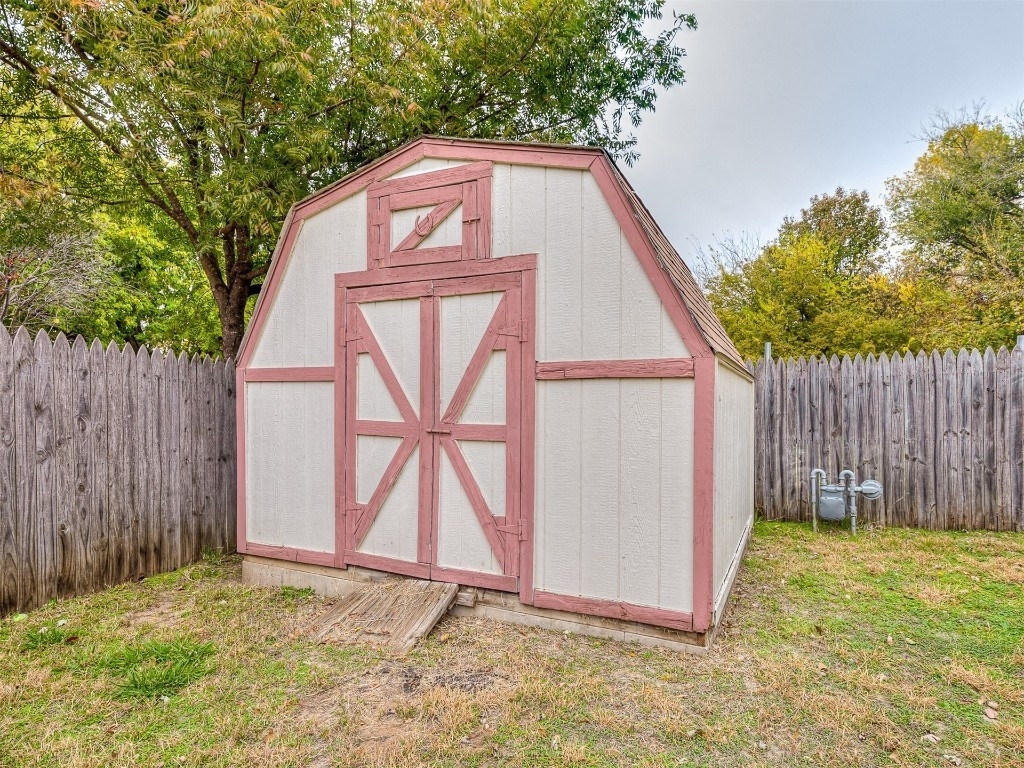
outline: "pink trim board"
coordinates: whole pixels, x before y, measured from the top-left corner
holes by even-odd
[[[541,380],[612,378],[655,378],[694,377],[694,361],[688,358],[676,359],[636,359],[614,360],[572,361],[546,361],[536,363],[536,379]]]
[[[529,319],[523,317],[523,271],[519,267],[536,265],[535,256],[521,256],[484,261],[474,260],[428,266],[431,271],[441,271],[444,277],[425,280],[422,266],[394,267],[338,276],[336,283],[336,309],[339,327],[338,381],[344,381],[344,407],[339,409],[338,430],[345,432],[344,451],[340,451],[335,472],[345,472],[344,488],[338,500],[338,528],[345,530],[341,560],[346,564],[360,564],[394,570],[396,562],[406,575],[426,573],[432,578],[493,589],[518,591],[522,552],[533,545],[520,533],[521,503],[527,495],[522,486],[522,386],[533,387],[532,367],[520,359],[529,332]],[[475,518],[503,572],[496,574],[448,568],[438,563],[438,453],[446,453],[466,494]],[[437,366],[437,352],[440,336],[439,298],[483,292],[503,293],[443,413],[440,409]],[[362,302],[418,297],[420,301],[420,399],[418,415],[408,401],[392,369],[358,306]],[[417,522],[417,564],[357,551],[361,542],[406,462],[418,444],[420,452]],[[465,439],[503,442],[506,446],[506,486],[505,515],[496,517],[490,509],[457,441]],[[494,349],[506,350],[506,424],[476,424],[459,421]],[[366,505],[355,502],[356,434],[388,435],[404,438]],[[367,353],[399,410],[403,421],[385,422],[355,418],[357,354]],[[386,561],[374,563],[368,556]]]

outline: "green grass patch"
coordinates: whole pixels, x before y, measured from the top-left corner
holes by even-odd
[[[285,585],[280,588],[282,597],[291,600],[296,600],[311,597],[316,593],[312,588],[298,588]]]
[[[240,583],[240,559],[212,552],[190,568],[78,598],[56,601],[26,616],[0,618],[0,768],[11,766],[324,766],[382,768],[410,765],[451,766],[907,766],[955,765],[1002,768],[1020,763],[1024,741],[1024,535],[867,529],[854,539],[843,529],[758,522],[714,649],[703,656],[469,618],[446,617],[423,645],[403,657],[366,644],[320,645],[307,631],[334,603],[303,588],[254,588]]]
[[[96,667],[110,673],[119,679],[115,690],[118,698],[146,698],[176,695],[181,689],[209,674],[213,670],[209,659],[217,652],[212,642],[199,643],[186,636],[168,641],[152,640],[124,646],[109,652],[98,661]]]

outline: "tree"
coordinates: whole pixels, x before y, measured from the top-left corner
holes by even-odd
[[[1015,336],[1024,329],[1024,103],[1018,113],[1001,122],[988,117],[979,109],[938,115],[928,134],[928,146],[909,173],[888,181],[888,201],[895,227],[905,246],[901,267],[912,280],[941,284],[960,311],[943,319],[951,336],[964,326],[976,329],[973,343],[1012,344]]]
[[[743,356],[759,357],[765,342],[771,341],[775,353],[785,356],[879,352],[902,348],[910,340],[904,320],[899,316],[900,286],[880,271],[887,234],[880,208],[871,206],[866,192],[847,192],[841,188],[832,195],[815,196],[798,219],[786,217],[775,240],[763,247],[730,240],[706,251],[701,270],[707,296]]]
[[[259,291],[276,235],[292,202],[421,133],[597,143],[629,159],[635,156],[635,140],[623,124],[634,126],[654,107],[658,88],[683,82],[682,51],[673,40],[682,27],[696,27],[693,16],[675,16],[662,32],[648,36],[649,22],[660,19],[663,0],[189,0],[127,0],[113,4],[91,0],[1,0],[0,5],[0,86],[9,99],[0,109],[8,121],[47,121],[67,162],[63,189],[110,205],[143,201],[175,224],[204,274],[218,310],[224,355],[234,355],[243,334],[247,301]]]
[[[888,237],[884,216],[880,208],[871,205],[867,191],[847,191],[840,186],[832,195],[826,194],[812,197],[808,208],[802,209],[800,219],[786,217],[780,231],[780,239],[790,235],[813,234],[832,247],[835,261],[828,266],[836,272],[847,275],[867,275],[878,271],[882,264],[882,251],[886,244]]]

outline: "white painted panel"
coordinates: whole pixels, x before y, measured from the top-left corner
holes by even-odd
[[[495,222],[495,249],[507,246],[512,253],[538,253],[539,274],[537,288],[537,352],[539,360],[614,359],[656,357],[689,357],[688,351],[590,171],[511,166],[506,203],[505,178],[496,176],[493,208],[496,217],[510,211],[510,224]]]
[[[608,599],[682,611],[692,610],[693,379],[623,379],[538,382],[538,429],[535,588],[562,594]]]
[[[395,437],[368,435],[356,435],[356,502],[363,504],[367,503],[379,484],[387,467],[396,453],[403,439]]]
[[[494,424],[506,424],[506,354],[504,350],[493,350],[470,397],[459,421],[463,423]]]
[[[537,382],[536,409],[536,432],[537,442],[535,476],[537,488],[535,502],[535,584],[537,589],[572,595],[580,595],[581,525],[581,472],[582,468],[581,425],[582,381]]]
[[[441,566],[495,574],[502,572],[470,503],[446,452],[442,450],[440,454],[440,481],[438,531],[438,564]]]
[[[310,366],[329,366],[334,364],[333,348],[334,334],[334,274],[365,270],[367,262],[366,227],[366,199],[364,193],[357,194],[303,221],[274,301],[270,307],[262,334],[257,340],[251,363],[255,367]]]
[[[544,288],[544,304],[539,309],[540,314],[537,341],[537,359],[542,360],[570,360],[581,359],[583,331],[582,320],[583,243],[582,230],[582,191],[584,171],[546,169],[547,215],[543,266],[538,277]]]
[[[492,514],[498,516],[505,516],[506,486],[506,444],[502,442],[480,441],[457,441],[478,486]]]
[[[456,245],[462,245],[462,205],[460,204],[425,238],[417,245],[417,249]],[[391,225],[391,240],[392,248],[396,247],[413,231],[418,219],[426,218],[436,206],[432,205],[422,207],[398,210],[392,212]]]
[[[512,166],[496,163],[493,167],[491,192],[492,210],[492,258],[513,255],[511,227],[512,223],[511,206],[511,182]]]
[[[610,441],[618,442],[619,432],[615,425],[619,418],[619,379],[589,381],[580,389],[586,403],[580,419],[579,443],[570,449],[581,456],[579,483],[581,530],[579,565],[581,594],[608,599],[617,599],[620,591],[619,564],[621,560],[620,545],[619,452]]]
[[[623,294],[622,273],[632,274],[623,262],[620,239],[620,230],[617,220],[612,216],[601,191],[591,173],[583,175],[582,202],[582,222],[584,265],[581,277],[581,326],[584,330],[577,359],[601,359],[646,356],[638,349],[620,346],[622,315],[622,303],[632,298]]]
[[[334,385],[326,382],[249,382],[245,386],[246,461],[246,535],[250,542],[328,552],[334,552]]]
[[[535,166],[512,166],[510,173],[510,210],[512,219],[509,225],[510,247],[511,254],[537,253],[543,258],[546,250],[547,222],[549,214],[549,198],[547,194],[547,169]]]
[[[440,349],[441,411],[446,409],[476,350],[504,292],[483,293],[441,297],[440,303]]]
[[[737,557],[743,533],[753,518],[754,406],[753,383],[719,362],[716,369],[715,390],[714,491],[714,579],[717,608],[725,597],[720,591],[733,560]]]
[[[417,561],[418,523],[418,459],[419,445],[412,453],[400,472],[396,482],[377,514],[367,534],[359,546],[357,551],[413,562]]]
[[[357,355],[357,394],[356,415],[358,419],[391,421],[402,421],[399,410],[369,354],[363,353]]]
[[[661,382],[661,445],[660,502],[663,512],[660,518],[659,553],[659,607],[687,612],[692,609],[693,543],[693,480],[694,448],[693,435],[694,389],[693,382],[667,378]]]
[[[401,170],[394,173],[387,177],[391,179],[410,176],[418,174],[463,165],[469,161],[455,160],[451,160],[439,158],[423,158]]]
[[[418,413],[420,408],[420,299],[407,299],[360,303],[360,309],[391,368],[398,379],[414,412]]]
[[[660,527],[660,476],[662,471],[660,451],[661,435],[661,379],[624,379],[619,381],[620,428],[619,459],[619,525],[620,559],[619,563],[620,599],[637,604],[656,604],[659,593],[659,562],[658,558]]]

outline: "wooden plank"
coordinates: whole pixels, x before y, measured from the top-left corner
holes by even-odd
[[[920,526],[924,521],[925,500],[923,479],[918,470],[924,460],[923,451],[923,435],[924,387],[920,359],[907,352],[904,358],[904,371],[906,378],[906,421],[907,425],[906,446],[906,483],[909,501],[909,514],[907,525]]]
[[[72,412],[73,426],[71,430],[74,452],[74,516],[73,529],[76,551],[79,555],[75,580],[75,593],[80,594],[87,592],[96,586],[94,578],[101,568],[96,556],[101,546],[99,526],[95,510],[94,495],[94,474],[93,445],[94,419],[92,409],[92,376],[88,347],[83,337],[77,336],[71,349],[72,397]]]
[[[222,494],[223,514],[225,518],[226,532],[225,551],[235,551],[237,538],[237,504],[236,439],[236,378],[234,364],[229,360],[225,365],[221,387],[221,396],[224,400],[223,415],[219,433],[221,447],[220,472],[221,479],[219,484]]]
[[[123,411],[124,395],[123,391],[124,357],[116,344],[112,341],[105,351],[105,388],[107,396],[106,423],[107,445],[107,493],[108,549],[106,575],[106,582],[111,585],[125,582],[129,577],[129,559],[131,551],[130,532],[130,510],[126,502],[126,487],[128,480],[129,458],[125,451],[125,429]]]
[[[181,353],[176,362],[179,392],[179,433],[178,437],[179,467],[180,541],[181,556],[185,562],[194,562],[202,553],[198,546],[197,519],[195,512],[194,471],[194,461],[195,457],[193,444],[194,416],[194,369],[187,354]]]
[[[36,532],[34,544],[37,567],[35,587],[35,605],[42,605],[56,596],[55,518],[54,449],[55,436],[53,418],[53,375],[52,364],[53,346],[48,336],[40,331],[37,335],[33,346],[34,368],[34,392],[35,454],[34,471],[35,477],[32,510],[32,524]]]
[[[558,361],[536,363],[536,379],[541,380],[619,378],[657,378],[694,377],[693,360],[689,358],[681,359],[660,359]]]
[[[345,597],[327,613],[312,622],[309,631],[314,642],[346,644],[365,641],[391,648],[399,653],[407,653],[430,631],[455,602],[459,586],[453,583],[433,582],[410,578],[363,584]]]
[[[1024,456],[1024,348],[1017,346],[1011,352],[1009,379],[1009,393],[1010,397],[1008,410],[1011,417],[1007,433],[1008,448],[1014,459],[1011,465],[1012,475],[1010,486],[1012,530],[1019,532],[1024,531],[1024,460],[1020,457]]]
[[[73,596],[86,589],[83,579],[87,571],[84,530],[78,519],[77,467],[75,455],[77,423],[74,407],[76,372],[72,367],[72,350],[63,332],[56,337],[53,352],[54,387],[55,512],[57,592],[59,597]]]
[[[986,417],[984,360],[980,351],[975,349],[970,353],[970,398],[969,402],[970,414],[970,451],[967,457],[971,468],[971,494],[973,515],[971,529],[984,529],[989,527],[989,499],[987,498],[986,457],[987,421]]]
[[[92,441],[92,504],[94,519],[93,559],[94,565],[90,580],[95,589],[111,585],[106,577],[110,550],[110,527],[108,497],[108,433],[107,420],[108,398],[106,383],[105,357],[102,345],[97,339],[89,347],[89,362],[91,381]]]
[[[149,471],[149,480],[151,484],[153,548],[155,566],[158,572],[165,572],[171,569],[168,553],[169,544],[167,540],[168,516],[166,489],[165,445],[167,416],[164,409],[165,373],[165,353],[161,350],[155,349],[151,351],[150,366],[150,395],[147,410],[149,418],[147,426],[146,445],[152,450]]]
[[[200,413],[197,434],[200,449],[198,455],[201,461],[200,470],[198,474],[201,506],[201,538],[204,549],[216,550],[220,548],[222,531],[218,529],[217,493],[215,487],[217,475],[216,470],[216,443],[215,439],[216,407],[213,389],[213,364],[209,357],[203,357],[197,370],[197,405]]]
[[[191,561],[183,556],[182,541],[181,467],[180,454],[180,381],[177,356],[171,353],[164,358],[160,409],[163,421],[162,456],[163,464],[162,483],[165,511],[163,525],[166,569],[175,570]]]
[[[0,323],[0,616],[18,610],[19,603],[20,563],[18,557],[18,541],[17,537],[18,509],[17,498],[18,468],[16,451],[17,439],[15,427],[15,369],[14,342],[4,326]]]
[[[1001,347],[995,357],[995,367],[993,373],[994,388],[988,395],[994,400],[993,417],[994,479],[995,495],[994,507],[997,530],[1013,530],[1013,523],[1011,503],[1012,486],[1011,475],[1014,460],[1010,441],[1009,426],[1013,416],[1009,411],[1010,357],[1005,347]]]
[[[15,561],[19,568],[17,608],[25,611],[36,606],[37,582],[42,577],[36,545],[37,534],[34,522],[35,487],[36,479],[34,469],[36,458],[34,408],[35,399],[33,346],[31,337],[25,328],[21,327],[15,332],[13,354],[15,402],[15,452],[16,472]]]
[[[154,547],[160,540],[155,528],[153,474],[151,463],[156,458],[151,451],[154,437],[151,425],[153,418],[151,396],[151,354],[143,345],[136,354],[134,454],[135,470],[133,477],[135,496],[134,505],[139,525],[138,538],[139,576],[147,576],[157,572],[158,562],[158,553]]]
[[[995,480],[996,463],[995,450],[995,372],[996,362],[995,355],[991,347],[987,347],[983,355],[981,368],[982,376],[982,386],[981,397],[983,405],[980,414],[983,421],[982,440],[980,448],[981,466],[981,496],[984,507],[985,529],[990,530],[999,530],[996,508],[997,490]]]

